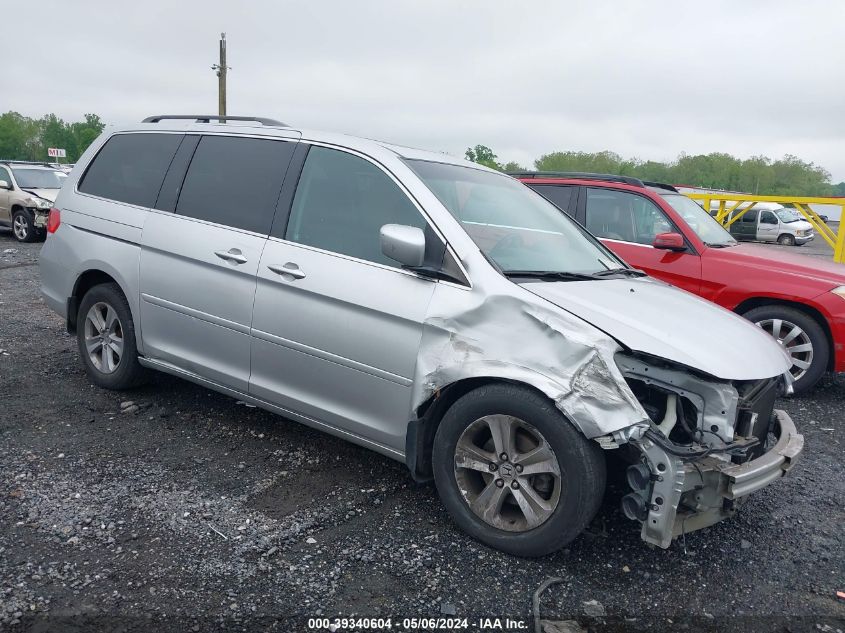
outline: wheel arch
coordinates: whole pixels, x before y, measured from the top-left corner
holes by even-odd
[[[829,357],[827,371],[833,371],[835,360],[835,351],[832,333],[830,325],[823,313],[814,307],[804,303],[782,299],[762,296],[749,298],[743,301],[734,308],[734,312],[742,316],[751,310],[759,307],[774,306],[781,306],[796,309],[802,312],[818,323],[824,332],[826,337],[829,351]]]
[[[517,380],[494,376],[461,378],[437,390],[416,409],[416,418],[409,422],[406,437],[405,461],[414,479],[419,482],[427,482],[433,480],[432,461],[432,448],[437,429],[444,415],[453,404],[464,395],[480,387],[495,384],[508,384],[517,386],[533,392],[552,402],[554,401],[544,392],[531,384]]]
[[[72,334],[76,334],[77,322],[77,315],[79,303],[86,293],[94,286],[107,283],[114,283],[118,285],[125,296],[127,296],[125,289],[115,277],[105,271],[98,269],[88,269],[77,277],[71,295],[68,300],[67,321],[67,331]]]

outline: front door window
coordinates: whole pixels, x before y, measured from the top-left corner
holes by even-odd
[[[665,214],[653,202],[642,196],[622,191],[594,188],[587,188],[586,221],[587,229],[599,237],[648,245],[652,244],[656,235],[674,231],[672,224]]]

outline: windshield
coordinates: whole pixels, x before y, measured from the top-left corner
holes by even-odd
[[[671,205],[674,210],[680,214],[687,224],[706,245],[715,247],[736,245],[738,243],[723,226],[698,204],[683,194],[661,194],[664,199]]]
[[[22,189],[61,189],[62,182],[53,170],[43,169],[13,168],[13,172],[18,185]]]
[[[457,220],[483,253],[506,273],[530,271],[588,274],[626,266],[622,262],[564,213],[541,196],[510,177],[468,167],[417,160],[406,160],[408,164]]]
[[[803,219],[800,213],[794,209],[786,208],[782,208],[775,211],[776,215],[777,215],[781,222],[790,223],[798,221]]]

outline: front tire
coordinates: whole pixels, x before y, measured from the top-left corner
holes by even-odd
[[[445,414],[436,433],[433,449],[433,473],[438,492],[451,517],[468,534],[490,546],[517,556],[536,557],[558,550],[578,536],[594,517],[602,501],[606,480],[606,466],[601,447],[584,437],[546,397],[525,388],[507,384],[495,384],[478,388],[462,396]]]
[[[12,215],[12,230],[14,238],[18,241],[24,243],[34,242],[36,238],[36,230],[32,216],[26,209],[16,209]]]
[[[103,388],[114,390],[129,389],[143,382],[146,372],[138,361],[134,324],[129,306],[123,293],[117,283],[107,283],[94,286],[85,294],[79,306],[77,321],[77,334],[78,348],[86,371],[93,382]]]
[[[786,246],[795,246],[796,242],[795,237],[790,234],[783,234],[778,237],[777,242],[778,244]]]
[[[757,307],[742,315],[763,329],[777,340],[790,356],[792,363],[790,371],[795,381],[793,386],[796,396],[805,393],[817,384],[828,368],[830,349],[829,340],[824,330],[816,320],[801,310],[787,306],[775,305]]]

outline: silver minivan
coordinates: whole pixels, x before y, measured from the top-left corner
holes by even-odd
[[[341,135],[296,129],[268,118],[157,116],[135,125],[108,130],[83,154],[57,199],[40,259],[43,296],[76,336],[82,361],[93,383],[111,390],[138,385],[150,369],[173,374],[370,448],[406,464],[415,480],[433,480],[447,510],[461,528],[486,544],[517,555],[535,556],[554,551],[576,537],[597,513],[605,491],[610,452],[625,459],[630,490],[621,500],[623,513],[641,524],[642,539],[666,548],[675,537],[732,516],[748,495],[780,478],[800,456],[804,442],[786,412],[773,409],[776,397],[789,391],[789,357],[766,333],[738,316],[631,269],[568,216],[511,177],[450,156]]]

